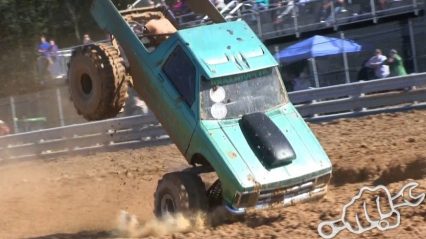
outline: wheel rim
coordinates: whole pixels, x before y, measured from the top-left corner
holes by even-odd
[[[81,77],[81,89],[85,96],[86,95],[90,95],[92,91],[93,87],[93,85],[91,77],[87,74],[83,74]]]
[[[161,214],[164,215],[174,213],[176,209],[174,201],[171,195],[169,194],[164,194],[161,200]]]

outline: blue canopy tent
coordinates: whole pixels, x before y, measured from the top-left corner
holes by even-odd
[[[330,55],[343,54],[347,81],[349,80],[348,68],[347,64],[346,53],[357,52],[361,51],[362,47],[358,44],[351,40],[339,39],[340,38],[326,37],[317,35],[290,46],[284,49],[276,54],[276,58],[282,63],[287,64],[306,59],[312,59],[315,79],[316,87],[319,87],[318,77],[317,74],[315,61],[315,57],[326,56]]]

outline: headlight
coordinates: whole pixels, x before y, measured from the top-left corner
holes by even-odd
[[[317,178],[316,177],[315,183],[315,187],[321,187],[326,185],[330,183],[329,182],[331,178],[331,174],[332,173],[321,176]]]

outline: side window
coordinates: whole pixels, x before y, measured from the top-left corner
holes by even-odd
[[[177,46],[171,54],[164,65],[162,69],[164,73],[172,83],[176,89],[180,94],[189,106],[191,106],[195,99],[195,84],[196,70],[194,65],[190,59],[185,53],[181,47]]]

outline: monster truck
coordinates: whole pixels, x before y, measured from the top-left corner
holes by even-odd
[[[214,205],[220,204],[233,213],[240,214],[250,210],[289,205],[299,202],[321,197],[326,193],[331,174],[330,160],[316,138],[288,98],[275,60],[266,47],[244,21],[227,22],[208,0],[203,1],[197,0],[186,1],[193,11],[207,15],[212,24],[181,30],[165,7],[143,8],[133,8],[119,12],[110,0],[94,0],[91,12],[98,25],[111,34],[111,44],[93,44],[76,49],[71,58],[69,74],[70,93],[77,111],[90,121],[114,117],[123,107],[128,86],[133,87],[157,117],[191,167],[186,170],[166,174],[159,182],[155,194],[155,213],[159,216],[169,213],[207,210]],[[211,172],[217,174],[217,181],[207,188],[200,175]]]

